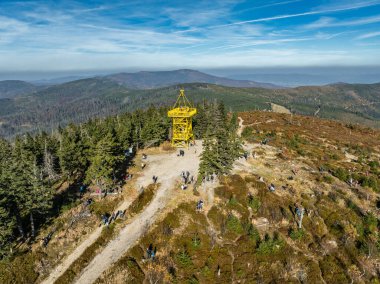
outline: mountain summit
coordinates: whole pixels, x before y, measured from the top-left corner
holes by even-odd
[[[272,88],[279,88],[276,85],[246,80],[237,80],[221,77],[211,75],[194,70],[186,69],[179,69],[181,70],[165,71],[144,71],[133,73],[118,73],[105,76],[107,78],[129,88],[138,89],[151,89],[159,87],[164,87],[177,84],[188,83],[207,83],[221,85],[231,87],[249,87]]]

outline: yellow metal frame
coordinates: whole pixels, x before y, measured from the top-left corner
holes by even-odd
[[[174,147],[188,147],[190,141],[194,141],[194,137],[192,127],[192,118],[197,112],[196,108],[193,107],[186,97],[183,89],[181,89],[177,100],[172,109],[168,111],[168,117],[172,118],[173,125],[172,130],[172,142],[171,142]]]

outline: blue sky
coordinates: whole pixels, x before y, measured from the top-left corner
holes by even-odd
[[[36,71],[95,70],[129,69],[146,70],[184,68],[272,67],[277,66],[346,66],[380,65],[380,0],[304,0],[206,1],[61,1],[8,1],[0,0],[0,72]]]

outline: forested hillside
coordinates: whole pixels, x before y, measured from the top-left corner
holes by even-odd
[[[4,81],[0,81],[0,99],[5,98],[11,98],[15,96],[26,95],[35,92],[39,88],[30,83],[18,80],[6,80]]]
[[[64,126],[71,122],[78,123],[94,117],[103,117],[133,110],[147,108],[152,105],[156,106],[169,106],[174,103],[179,86],[174,86],[157,89],[143,90],[133,90],[108,79],[104,78],[90,78],[71,82],[51,87],[27,96],[10,99],[0,99],[0,136],[8,137],[27,132],[50,131],[60,126]],[[347,123],[359,123],[373,127],[379,127],[380,113],[380,84],[360,85],[341,84],[319,87],[302,87],[291,89],[283,89],[275,90],[255,88],[236,88],[200,83],[182,84],[189,98],[195,102],[217,99],[224,102],[228,110],[270,109],[270,102],[285,106],[293,112],[312,116],[321,105],[318,116],[326,118],[338,119]]]

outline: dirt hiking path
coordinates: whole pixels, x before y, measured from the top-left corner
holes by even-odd
[[[180,182],[180,177],[181,171],[188,171],[196,177],[199,165],[199,156],[202,148],[201,141],[197,141],[197,146],[190,147],[185,153],[184,157],[178,157],[177,152],[168,154],[149,155],[147,159],[147,167],[142,171],[142,176],[138,178],[137,183],[138,189],[141,186],[145,187],[152,183],[152,179],[153,175],[158,176],[158,182],[160,186],[154,198],[148,206],[138,215],[133,218],[130,223],[125,226],[120,232],[120,234],[105,247],[102,252],[97,255],[84,270],[75,283],[87,284],[92,283],[110,266],[126,253],[154,222],[158,213],[167,203],[173,196],[173,191],[181,189],[175,188],[176,182]]]
[[[75,248],[73,252],[64,259],[62,263],[61,263],[50,273],[48,277],[41,282],[41,284],[47,284],[54,283],[70,266],[79,256],[83,254],[84,251],[96,241],[101,234],[103,226],[97,228],[91,233],[89,237],[82,242],[79,246]],[[129,199],[121,203],[116,210],[124,210],[129,207],[133,200]]]

